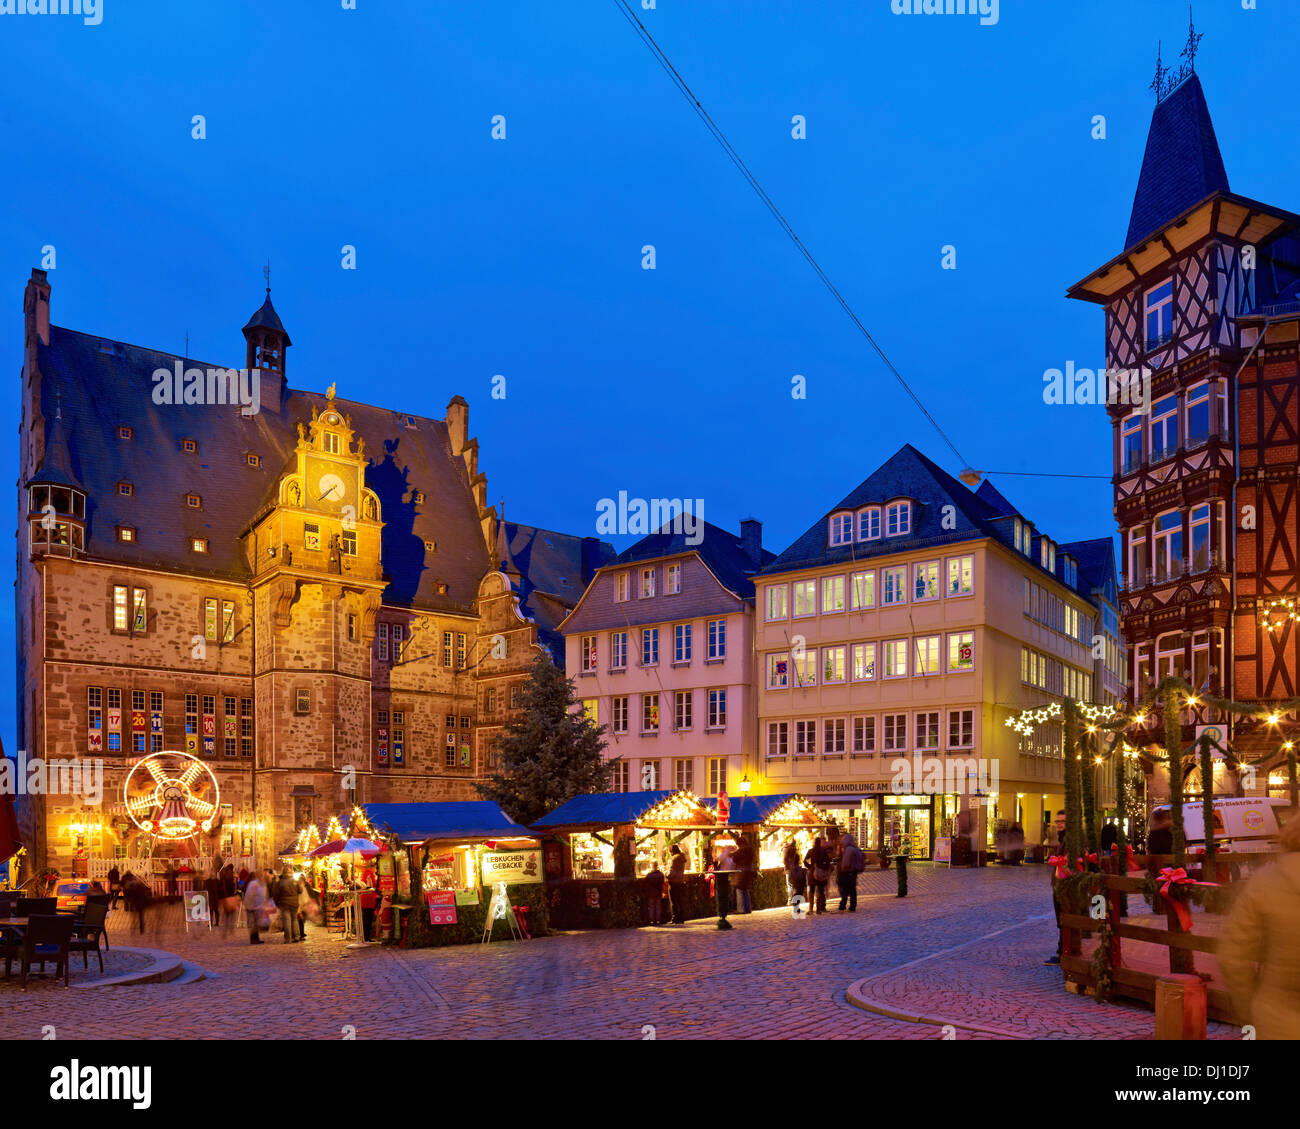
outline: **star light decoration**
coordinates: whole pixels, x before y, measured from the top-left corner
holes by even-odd
[[[1300,610],[1297,609],[1296,600],[1291,597],[1279,597],[1261,605],[1259,616],[1260,626],[1264,627],[1269,633],[1284,626],[1288,620],[1293,621],[1300,619]]]
[[[692,792],[685,789],[674,792],[657,803],[636,819],[639,826],[647,826],[653,824],[673,826],[692,826],[703,825],[712,826],[715,822],[714,814],[703,806],[698,797]]]
[[[1036,726],[1049,722],[1063,720],[1062,702],[1058,700],[1044,706],[1027,709],[1007,719],[1005,724],[1022,735],[1029,735]],[[1087,723],[1088,732],[1095,733],[1098,724],[1104,724],[1122,716],[1122,712],[1109,706],[1076,703],[1077,710]]]

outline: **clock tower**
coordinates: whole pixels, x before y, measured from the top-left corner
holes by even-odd
[[[361,778],[369,774],[371,645],[385,581],[380,560],[382,523],[379,499],[365,484],[365,442],[353,432],[351,420],[336,404],[332,385],[322,405],[312,407],[310,420],[298,423],[298,440],[271,499],[245,534],[245,552],[254,577],[256,722],[255,806],[265,826],[295,826],[294,803],[309,799],[319,811],[346,810],[355,795],[366,794]],[[273,854],[282,844],[264,844]]]

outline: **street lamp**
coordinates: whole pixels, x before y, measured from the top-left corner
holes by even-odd
[[[750,790],[752,786],[747,774],[745,774],[740,782],[739,789],[742,794],[747,794]]]

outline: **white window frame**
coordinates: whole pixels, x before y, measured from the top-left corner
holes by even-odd
[[[951,673],[966,673],[973,672],[975,665],[974,642],[974,632],[970,631],[949,633],[947,637],[948,643],[947,669]],[[959,661],[954,664],[954,659],[963,643],[968,643],[971,649],[971,659],[969,665],[961,665]]]
[[[824,576],[820,584],[821,596],[821,614],[827,614],[844,613],[846,605],[845,580],[844,575]]]
[[[655,597],[656,577],[656,568],[650,567],[640,569],[639,576],[638,599],[650,599]]]
[[[915,562],[912,567],[913,588],[912,597],[912,602],[924,602],[939,599],[941,594],[940,563],[937,559],[931,561]],[[926,594],[921,595],[917,593],[923,590]]]
[[[851,719],[852,734],[850,752],[855,756],[874,756],[877,749],[877,732],[876,717],[872,715],[858,715]]]
[[[628,631],[612,631],[610,639],[610,667],[611,671],[627,670]]]
[[[581,672],[586,673],[594,673],[597,668],[597,635],[583,635],[581,639]]]
[[[851,573],[849,577],[849,589],[850,611],[860,611],[874,608],[876,603],[876,577],[875,570],[863,570]]]
[[[853,514],[849,512],[838,512],[831,515],[828,521],[828,541],[830,546],[835,547],[852,543],[854,520]]]
[[[826,756],[834,756],[846,754],[848,740],[846,719],[841,717],[823,719],[822,746],[822,753]]]
[[[946,559],[947,584],[946,593],[947,598],[963,597],[974,594],[974,555],[964,555]]]
[[[630,593],[630,574],[626,570],[615,574],[614,578],[615,590],[614,598],[616,602],[625,602],[629,599]]]
[[[784,584],[771,585],[766,588],[765,605],[765,617],[768,622],[789,619],[789,596],[788,585]],[[774,612],[774,604],[779,605],[779,612]]]
[[[790,684],[791,658],[789,652],[776,652],[767,654],[766,669],[766,688],[770,690],[788,689]],[[781,661],[785,661],[786,669],[782,674],[777,668]]]
[[[724,730],[727,726],[727,690],[723,688],[714,688],[707,691],[707,730],[712,731]]]
[[[821,675],[823,685],[842,683],[847,680],[847,649],[845,645],[832,645],[821,648]]]
[[[816,579],[809,579],[792,582],[792,595],[791,612],[792,618],[810,618],[817,615],[819,585]],[[804,611],[799,610],[800,606],[805,607]]]
[[[881,506],[868,506],[859,510],[857,516],[857,538],[859,542],[881,539],[882,521]]]
[[[928,677],[942,673],[942,638],[939,634],[915,637],[914,660],[913,673],[918,677]]]
[[[861,642],[852,644],[850,653],[851,659],[850,673],[853,681],[875,681],[877,674],[877,644],[873,642]]]
[[[887,504],[885,519],[885,537],[903,537],[911,534],[911,501],[899,501]]]
[[[1163,347],[1172,339],[1174,315],[1174,279],[1168,278],[1147,290],[1144,294],[1143,339],[1144,350],[1150,352]],[[1156,333],[1153,338],[1151,330],[1151,316],[1156,315],[1158,326],[1167,321],[1167,329]],[[1156,296],[1167,287],[1167,295]]]
[[[790,743],[790,734],[789,721],[768,721],[767,726],[766,756],[770,759],[784,758],[789,755]]]
[[[906,638],[897,638],[883,641],[881,648],[882,674],[883,679],[895,679],[908,677],[908,666],[911,641]],[[901,664],[898,660],[901,655]]]
[[[908,593],[907,589],[908,571],[906,565],[892,566],[880,569],[881,583],[881,606],[896,606],[906,604]],[[891,587],[894,592],[896,598],[890,600]],[[897,583],[891,585],[891,581],[896,579]]]
[[[674,594],[680,594],[681,588],[682,567],[680,562],[673,562],[665,565],[665,582],[664,589],[665,595]]]

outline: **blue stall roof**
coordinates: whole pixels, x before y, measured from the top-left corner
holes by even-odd
[[[651,809],[679,793],[672,790],[583,794],[573,798],[545,815],[532,825],[538,829],[572,828],[587,827],[603,829],[622,824],[635,824]],[[692,825],[707,826],[707,819],[701,818]]]
[[[371,803],[361,805],[367,819],[378,834],[395,834],[404,843],[423,842],[427,840],[485,840],[503,838],[536,838],[529,829],[511,820],[496,803],[488,801],[466,801],[461,802],[393,803]]]

